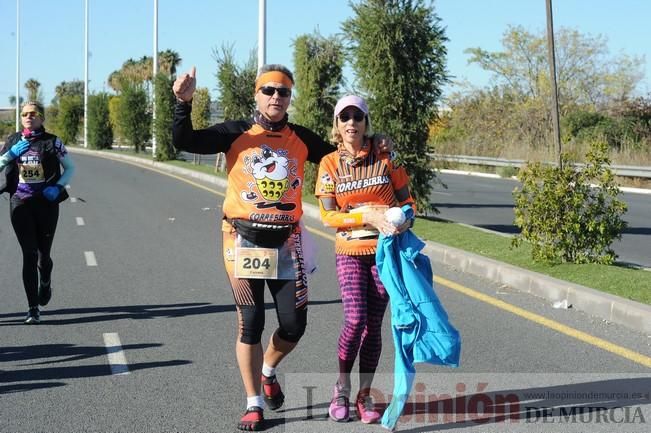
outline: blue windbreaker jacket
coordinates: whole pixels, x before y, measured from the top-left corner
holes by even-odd
[[[382,417],[382,425],[387,428],[393,430],[403,410],[413,384],[415,373],[414,363],[421,362],[458,367],[461,348],[461,339],[459,333],[448,321],[448,316],[433,289],[433,273],[429,258],[420,252],[426,244],[409,230],[399,235],[392,237],[381,236],[378,243],[376,262],[380,278],[390,297],[392,328],[395,351],[394,383],[393,398]]]

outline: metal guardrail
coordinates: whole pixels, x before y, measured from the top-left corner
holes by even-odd
[[[431,156],[436,159],[445,161],[462,163],[470,165],[480,165],[496,167],[522,167],[528,161],[522,160],[511,160],[499,158],[458,155],[452,155],[432,154]],[[611,169],[616,176],[644,178],[651,179],[651,167],[639,166],[611,165]],[[580,167],[585,164],[575,164]]]

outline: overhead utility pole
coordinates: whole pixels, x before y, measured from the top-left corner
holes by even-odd
[[[85,0],[85,10],[84,53],[84,124],[84,130],[83,135],[84,147],[88,149],[88,94],[89,72],[89,4],[89,0]]]
[[[560,134],[560,125],[559,114],[558,95],[556,75],[555,54],[552,10],[552,0],[546,0],[547,20],[548,57],[548,61],[550,66],[551,88],[552,98],[552,116],[554,139],[557,151],[558,162],[559,168],[562,168],[562,156],[561,158],[562,148]]]
[[[152,88],[152,157],[156,157],[156,149],[157,145],[156,140],[156,129],[155,125],[156,121],[156,88],[155,90],[156,77],[158,73],[158,0],[154,0],[154,4],[153,45],[153,65]]]

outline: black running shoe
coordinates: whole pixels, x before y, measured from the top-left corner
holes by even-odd
[[[262,384],[264,401],[269,409],[274,411],[278,409],[283,405],[284,401],[284,395],[282,391],[279,383],[277,382],[276,375],[269,377],[261,374],[261,380]]]
[[[34,307],[30,308],[24,321],[25,324],[39,324],[40,322],[40,313],[38,307]]]
[[[43,285],[39,286],[39,288],[38,293],[39,305],[44,306],[46,306],[49,302],[51,298],[52,294],[52,289],[50,285],[48,284],[47,286]]]

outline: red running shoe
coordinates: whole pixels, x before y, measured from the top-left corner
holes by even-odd
[[[247,409],[245,413],[240,420],[237,426],[238,430],[249,431],[259,431],[264,429],[264,425],[263,409],[256,406],[254,406]]]
[[[276,375],[269,377],[261,374],[261,378],[264,401],[269,409],[274,411],[278,409],[283,405],[284,401],[284,395],[282,391],[279,383],[277,382]]]

